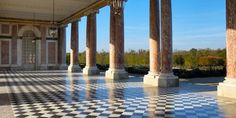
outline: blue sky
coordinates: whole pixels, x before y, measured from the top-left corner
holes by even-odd
[[[172,0],[172,4],[173,40],[173,50],[188,50],[192,48],[210,48],[214,49],[221,48],[225,48],[225,21],[225,0]],[[149,41],[148,43],[149,35],[149,0],[129,0],[125,5],[125,49],[126,51],[130,50],[149,49]],[[103,50],[108,51],[109,49],[109,14],[110,10],[109,7],[102,8],[97,16],[97,50],[99,51]],[[85,50],[86,38],[86,17],[82,17],[79,23],[79,51],[81,52]],[[70,29],[70,25],[68,25],[67,30],[67,52],[69,52],[70,46],[70,36],[71,34]]]

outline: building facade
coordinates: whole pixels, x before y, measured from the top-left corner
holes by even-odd
[[[59,69],[58,60],[58,41],[59,33],[57,33],[55,37],[50,36],[48,31],[49,27],[50,26],[40,25],[35,25],[29,24],[31,25],[23,24],[22,24],[0,23],[0,69],[3,70],[32,70],[53,69]]]

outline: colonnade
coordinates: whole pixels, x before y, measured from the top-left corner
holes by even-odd
[[[144,84],[149,84],[155,86],[160,86],[164,87],[173,86],[178,86],[178,78],[172,74],[172,37],[171,0],[161,0],[161,10],[162,14],[161,19],[161,25],[159,24],[160,20],[159,15],[159,0],[150,0],[150,48],[150,69],[149,74],[144,77]],[[124,68],[124,4],[125,0],[110,0],[110,42],[109,46],[110,50],[109,57],[109,69],[105,72],[105,77],[109,79],[124,79],[128,78],[128,74]],[[82,69],[84,75],[95,75],[100,73],[96,66],[96,30],[96,17],[97,11],[91,10],[86,13],[87,19],[86,49],[86,65],[83,71]],[[70,64],[68,68],[68,72],[76,72],[81,71],[79,64],[78,55],[78,20],[76,20],[71,23],[71,41],[70,60]],[[64,43],[63,38],[65,41],[65,27],[61,27],[60,32],[60,41]],[[61,57],[66,55],[65,54],[62,54],[59,59],[60,65],[65,65],[65,58]],[[58,51],[65,53],[61,50],[65,49],[63,43],[59,43],[61,49]],[[160,25],[161,27],[162,30],[160,30]]]
[[[126,0],[111,0],[110,3],[110,56],[109,60],[110,64],[109,69],[105,74],[106,78],[115,79],[124,79],[128,78],[128,73],[125,71],[124,66],[124,9],[123,5],[125,1]],[[99,74],[99,70],[96,66],[96,46],[97,36],[96,17],[97,11],[95,10],[91,10],[85,13],[87,17],[87,21],[86,42],[86,65],[84,69],[82,70],[84,75],[95,75]],[[78,52],[78,34],[78,20],[76,20],[71,23],[71,37],[70,64],[67,71],[71,72],[80,72],[81,70],[80,65],[79,67]],[[59,65],[60,69],[66,68],[65,67],[66,62],[65,53],[66,55],[65,48],[65,39],[66,29],[65,31],[66,26],[61,26],[59,32],[59,48],[60,46],[59,53]]]
[[[149,85],[163,87],[175,87],[179,85],[178,77],[174,76],[172,69],[172,11],[171,0],[150,0],[150,36],[149,40],[150,50],[150,70],[148,74],[144,76],[144,84]],[[121,79],[128,78],[128,74],[124,69],[124,4],[123,6],[125,0],[110,0],[111,4],[110,5],[110,45],[109,64],[110,62],[109,70],[105,74],[106,78],[113,79]],[[227,76],[224,82],[219,84],[218,89],[218,95],[223,96],[236,98],[236,49],[236,6],[236,0],[226,0],[227,22]],[[83,70],[84,75],[94,75],[99,73],[99,72],[96,66],[96,12],[92,12],[87,15],[87,29],[86,62],[86,66]],[[72,22],[71,35],[71,63],[69,67],[68,66],[68,71],[73,72],[79,71],[81,70],[78,64],[78,21]],[[65,27],[62,27],[61,36],[65,37]],[[65,57],[58,61],[65,65]]]

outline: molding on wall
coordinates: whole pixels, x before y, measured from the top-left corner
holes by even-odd
[[[1,51],[1,46],[2,48],[1,44],[2,45],[0,40],[0,64],[1,66],[1,61],[2,59],[1,54],[2,56]]]
[[[12,39],[14,37],[12,36],[8,36],[0,35],[0,40],[3,39]]]
[[[48,38],[47,36],[46,40],[58,40],[58,38]]]
[[[0,34],[0,40],[7,39],[8,39],[12,40],[13,38],[13,36],[1,36]],[[47,37],[46,40],[53,40],[57,41],[59,39],[57,38],[53,38]],[[41,40],[43,38],[41,37],[35,37],[35,40]],[[16,38],[22,40],[23,39],[22,35],[21,37],[18,37]]]
[[[57,64],[58,61],[58,57],[57,59],[58,56],[57,51],[58,53],[57,47],[58,49],[58,42],[55,40],[46,40],[46,62],[47,66],[57,66],[58,62]],[[48,48],[48,43],[50,42],[55,42],[55,54],[54,52],[55,56],[55,64],[49,64],[48,61],[48,55],[49,55],[48,51],[49,53]]]
[[[25,32],[29,30],[33,32],[34,32],[35,36],[37,37],[41,37],[41,33],[39,29],[36,27],[32,25],[33,26],[29,25],[24,25],[26,26],[21,27],[18,31],[17,35],[20,37],[22,37]]]
[[[0,26],[0,35],[7,36],[11,36],[12,34],[12,24],[8,23],[1,23]],[[9,33],[7,34],[3,34],[1,30],[2,30],[2,25],[8,25],[9,27]]]
[[[9,50],[8,48],[9,52],[9,60],[8,58],[9,63],[7,64],[2,64],[1,60],[2,62],[1,58],[2,60],[2,56],[1,49],[2,51],[1,46],[2,48],[1,44],[2,45],[0,41],[0,47],[1,45],[0,50],[0,59],[1,57],[0,62],[0,67],[10,67],[11,65],[12,56],[11,52],[12,54],[11,50],[12,46],[11,44],[11,40],[9,39],[1,39],[1,41],[9,41]]]
[[[51,25],[51,21],[36,20],[28,19],[24,19],[14,18],[10,18],[0,17],[0,23],[11,23],[24,24],[28,24],[43,25]]]
[[[22,64],[22,40],[21,39],[17,39],[17,65],[21,66]]]
[[[41,37],[35,37],[34,40],[41,40],[43,38]],[[24,38],[21,36],[17,38],[20,39],[22,40]]]

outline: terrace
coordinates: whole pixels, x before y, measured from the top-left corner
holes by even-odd
[[[207,78],[188,80],[179,78],[173,74],[172,67],[172,4],[171,0],[150,0],[150,36],[149,40],[150,48],[150,69],[148,74],[144,76],[133,76],[127,73],[124,68],[124,3],[127,0],[49,0],[45,1],[39,0],[0,0],[0,7],[0,105],[1,117],[7,118],[14,117],[123,117],[177,117],[182,118],[187,117],[234,117],[236,114],[234,110],[236,106],[236,50],[236,21],[236,0],[226,0],[227,26],[227,76],[225,78]],[[109,68],[106,72],[102,72],[96,67],[97,25],[96,17],[98,10],[105,6],[110,6],[110,33]],[[81,17],[87,17],[86,40],[86,63],[85,68],[81,69],[79,65],[78,54],[79,41],[78,36],[79,22]],[[70,65],[66,66],[66,26],[71,23]]]

